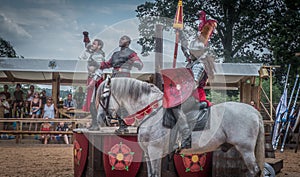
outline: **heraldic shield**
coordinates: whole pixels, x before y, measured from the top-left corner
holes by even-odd
[[[170,69],[165,69],[161,70],[162,77],[163,77],[164,84],[164,88],[163,107],[165,108],[169,108],[174,107],[179,105],[188,99],[191,95],[195,86],[192,73],[190,69],[186,68],[174,68]]]

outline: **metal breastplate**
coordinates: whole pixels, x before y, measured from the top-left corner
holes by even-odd
[[[129,59],[129,57],[134,51],[128,48],[125,49],[120,51],[115,52],[112,56],[112,67],[115,68],[122,68],[131,69],[131,65],[127,62]]]

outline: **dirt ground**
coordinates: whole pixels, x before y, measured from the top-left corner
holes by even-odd
[[[283,159],[283,168],[282,168],[280,173],[275,176],[279,177],[299,177],[300,175],[300,153],[299,148],[297,153],[294,152],[294,149],[290,149],[286,148],[283,153],[277,152],[275,153],[275,157],[281,159]]]
[[[44,176],[51,177],[74,177],[73,166],[73,145],[57,144],[51,144],[47,145],[39,144],[21,144],[17,145],[14,143],[7,143],[0,140],[0,177],[40,177]],[[276,151],[276,158],[284,159],[284,166],[280,173],[275,176],[279,177],[300,177],[300,152],[296,153],[291,149],[287,149],[282,153]]]
[[[0,143],[0,176],[3,177],[74,177],[73,162],[73,145],[57,144],[51,144],[47,145],[39,144],[28,144],[12,145],[4,144],[4,145]]]

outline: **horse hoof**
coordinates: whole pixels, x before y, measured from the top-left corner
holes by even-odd
[[[120,128],[114,131],[116,132],[114,133],[121,134],[129,133],[129,130],[127,129],[120,129]]]

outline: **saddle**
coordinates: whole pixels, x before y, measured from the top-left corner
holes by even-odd
[[[189,111],[186,115],[188,118],[188,123],[192,131],[200,131],[211,128],[210,127],[210,118],[209,120],[210,112],[210,107],[202,109],[197,109]],[[174,128],[177,122],[177,120],[173,113],[171,109],[165,109],[164,115],[163,118],[163,126],[170,129]]]
[[[191,130],[194,131],[200,131],[205,130],[210,128],[210,118],[209,120],[210,112],[210,107],[199,110],[194,110],[189,112],[186,116],[189,117],[188,122],[189,125]]]

